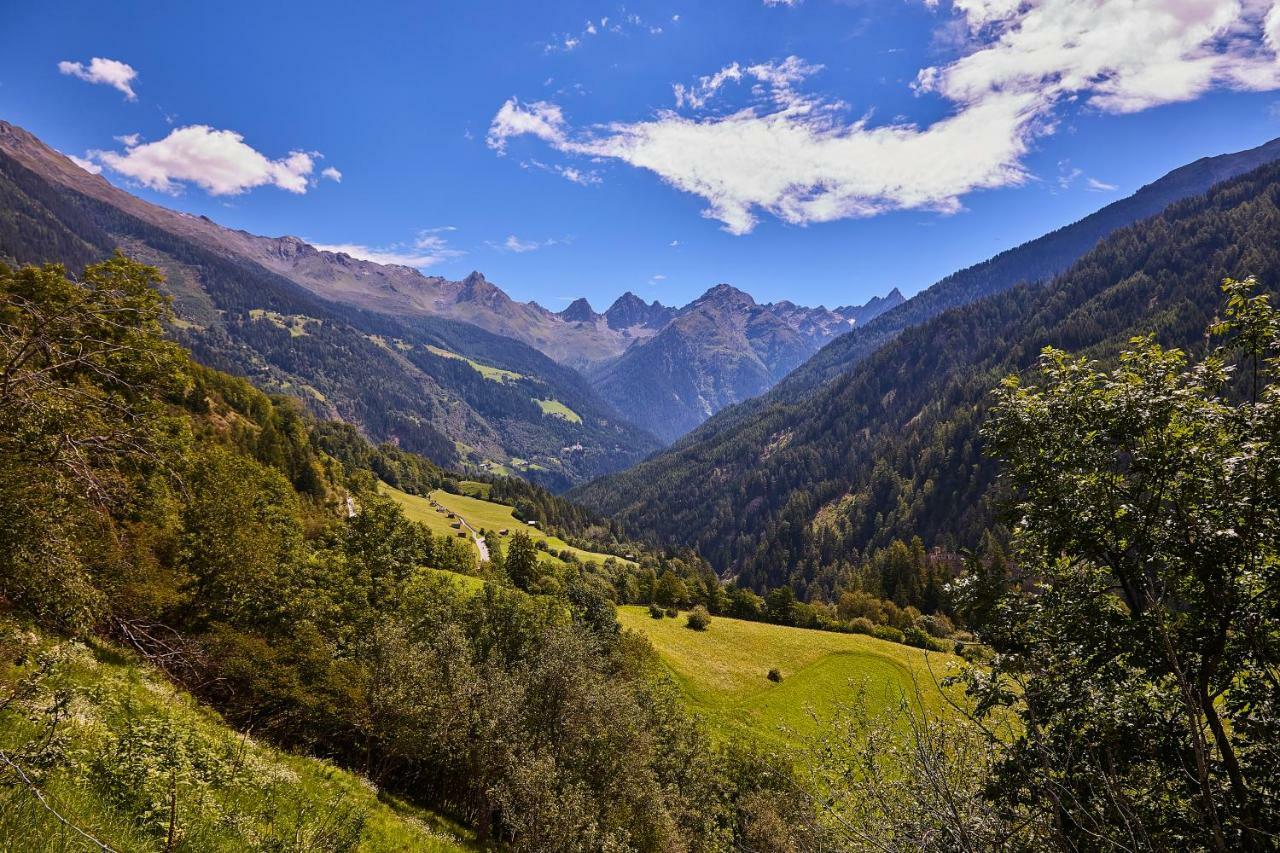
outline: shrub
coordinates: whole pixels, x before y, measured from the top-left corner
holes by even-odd
[[[709,626],[711,619],[706,607],[702,605],[696,605],[687,615],[686,627],[699,631],[703,631]]]
[[[929,634],[921,628],[916,626],[911,626],[902,632],[903,636],[902,642],[909,646],[925,649],[931,649],[934,647]]]
[[[872,632],[872,636],[880,639],[898,643],[904,642],[904,635],[902,631],[890,626],[875,626]]]
[[[916,622],[917,626],[933,637],[940,638],[950,637],[955,631],[954,625],[948,617],[942,614],[934,614],[920,617]]]
[[[874,635],[877,626],[869,617],[858,617],[851,620],[848,624],[848,630],[853,633],[870,635]]]
[[[768,672],[767,677],[771,682],[780,683],[782,680],[782,676],[780,672],[777,668],[771,668]]]
[[[678,618],[678,611],[675,607],[671,607],[665,610],[666,616],[670,618]]]
[[[656,620],[660,620],[664,618],[665,614],[664,610],[655,604],[650,604],[648,609],[650,617]]]

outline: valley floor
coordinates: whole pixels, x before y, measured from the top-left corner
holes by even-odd
[[[695,631],[685,626],[685,617],[653,619],[645,606],[618,607],[619,624],[647,636],[695,710],[703,714],[715,731],[722,736],[746,736],[761,743],[796,748],[821,733],[829,717],[861,696],[872,715],[893,712],[904,699],[930,713],[941,713],[949,707],[938,683],[955,670],[960,660],[952,655],[916,649],[862,635],[835,633],[733,619],[715,616],[706,631]],[[775,684],[766,677],[772,668],[778,669],[783,680]]]

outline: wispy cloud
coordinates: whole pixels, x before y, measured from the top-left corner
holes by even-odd
[[[296,150],[279,159],[272,159],[247,144],[239,133],[200,125],[193,125],[175,129],[162,140],[140,144],[137,133],[120,138],[127,145],[124,151],[91,151],[89,157],[115,172],[154,190],[172,194],[178,194],[187,183],[195,184],[212,195],[236,195],[258,186],[273,186],[298,194],[305,193],[312,182],[312,175],[319,153]]]
[[[659,25],[648,23],[637,14],[624,11],[617,16],[606,16],[585,21],[581,28],[575,31],[554,33],[543,45],[544,53],[565,53],[574,51],[596,37],[607,34],[627,34],[633,32],[647,32],[652,35],[661,35],[664,29]],[[674,15],[672,21],[679,21],[679,15]]]
[[[505,240],[498,242],[490,241],[486,244],[501,251],[517,253],[527,253],[558,244],[562,241],[556,239],[534,240],[522,239],[513,234],[507,236]]]
[[[73,155],[66,155],[72,162],[82,169],[92,174],[100,174],[102,170],[101,166],[87,159]]]
[[[320,172],[322,177],[340,183],[343,176],[339,169],[332,167],[327,167]]]
[[[850,118],[844,103],[799,89],[820,70],[795,56],[775,63],[731,64],[693,82],[674,86],[676,106],[648,118],[580,128],[571,125],[556,102],[507,100],[493,117],[486,141],[501,154],[516,137],[531,136],[568,156],[620,162],[653,173],[673,187],[706,200],[705,214],[736,235],[751,232],[762,213],[799,225],[908,209],[956,212],[968,192],[1021,184],[1030,178],[1023,161],[1037,137],[1055,132],[1063,109],[1074,104],[1106,113],[1128,113],[1195,98],[1215,89],[1262,91],[1280,88],[1280,5],[1232,0],[1027,0],[966,0],[943,7],[929,0],[942,18],[939,26],[959,30],[957,59],[918,71],[915,92],[940,97],[951,105],[951,113],[923,127],[901,119],[873,125],[868,117]],[[756,97],[745,106],[725,112],[714,104],[728,86],[749,82]]]
[[[121,61],[99,57],[93,57],[87,66],[81,62],[64,60],[58,63],[58,70],[62,73],[93,84],[109,85],[124,94],[127,100],[133,101],[137,99],[131,83],[139,76],[133,67]]]
[[[1117,185],[1106,183],[1090,176],[1087,180],[1087,185],[1090,190],[1101,192],[1111,192],[1118,189]]]
[[[424,269],[466,254],[463,250],[452,248],[441,234],[456,230],[453,225],[421,230],[413,240],[393,243],[383,246],[371,246],[353,243],[341,243],[333,244],[313,243],[315,247],[323,251],[346,254],[354,258],[387,265],[396,265]]]

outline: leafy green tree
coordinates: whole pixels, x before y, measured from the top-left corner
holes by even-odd
[[[86,268],[80,282],[69,280],[61,266],[27,267],[14,271],[0,264],[0,594],[47,622],[84,631],[101,615],[102,599],[92,582],[92,564],[113,545],[111,512],[124,509],[137,478],[167,465],[174,421],[165,415],[163,398],[183,387],[185,355],[159,335],[168,306],[154,288],[159,272],[119,256]]]
[[[1006,462],[1007,477],[1016,494],[1014,555],[1023,579],[998,606],[983,635],[1000,652],[990,674],[971,672],[970,685],[983,711],[1006,708],[1017,714],[1022,729],[992,787],[1011,808],[1040,804],[1059,848],[1271,850],[1280,828],[1280,617],[1280,316],[1252,281],[1227,281],[1225,318],[1212,331],[1230,337],[1199,362],[1140,337],[1111,372],[1049,348],[1039,361],[1044,384],[1035,388],[1012,376],[1004,384],[986,434]]]
[[[517,531],[512,535],[506,551],[505,560],[506,571],[514,585],[523,590],[532,589],[542,575],[535,546],[530,536],[522,531]]]

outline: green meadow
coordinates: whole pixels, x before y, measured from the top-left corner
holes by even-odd
[[[960,662],[952,655],[920,650],[862,635],[833,633],[714,616],[705,632],[687,629],[683,612],[678,618],[653,619],[643,605],[618,607],[619,624],[647,636],[692,707],[722,736],[745,736],[762,743],[794,748],[822,732],[822,722],[841,707],[862,698],[870,714],[891,713],[906,699],[932,713],[945,713],[949,706],[937,683]],[[766,677],[772,668],[778,669],[783,679],[777,684]]]

